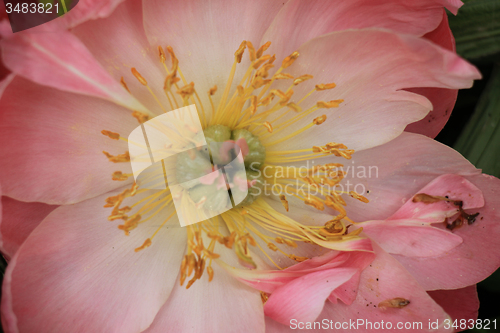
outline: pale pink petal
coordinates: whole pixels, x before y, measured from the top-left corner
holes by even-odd
[[[459,327],[461,320],[466,320],[467,327],[471,327],[469,320],[476,320],[478,316],[479,302],[476,285],[472,285],[461,289],[449,290],[437,290],[428,292],[429,295],[451,316],[452,320],[458,320]],[[457,331],[463,331],[463,329]]]
[[[271,294],[264,306],[264,311],[267,316],[283,324],[287,323],[292,319],[296,319],[300,321],[312,321],[316,319],[321,312],[328,297],[332,292],[341,285],[350,280],[357,271],[349,268],[336,268],[323,270],[305,275],[292,281],[277,289]]]
[[[498,240],[500,233],[500,212],[497,208],[500,204],[500,180],[494,177],[485,175],[477,175],[466,177],[475,185],[482,190],[485,200],[484,208],[471,209],[469,213],[480,213],[473,224],[454,229],[453,233],[463,238],[463,243],[455,248],[445,255],[427,258],[411,258],[397,255],[395,256],[426,290],[447,289],[454,289],[463,288],[472,284],[476,284],[490,275],[500,266],[500,257],[496,254],[500,253],[500,244]]]
[[[85,331],[126,332],[138,332],[146,329],[168,297],[177,277],[186,242],[185,229],[178,227],[161,229],[150,247],[140,252],[133,252],[155,230],[142,224],[127,237],[117,227],[117,223],[107,220],[108,210],[101,207],[106,195],[77,204],[59,207],[34,230],[13,258],[8,266],[2,292],[2,321],[7,332],[81,332]],[[159,216],[149,222],[158,225],[164,220]]]
[[[15,200],[2,195],[0,211],[1,215],[0,234],[0,250],[8,259],[12,258],[15,253],[29,235],[40,223],[48,214],[58,207],[58,206],[34,202],[28,203]]]
[[[244,40],[251,41],[256,49],[260,47],[259,43],[265,31],[283,5],[284,1],[273,0],[235,1],[214,0],[200,3],[196,0],[179,0],[169,1],[168,6],[161,0],[144,1],[144,23],[146,34],[151,46],[155,51],[158,45],[165,47],[171,45],[179,59],[179,65],[187,81],[194,82],[200,96],[206,106],[210,105],[206,96],[209,89],[216,84],[219,90],[213,97],[216,105],[223,93],[235,57],[234,54]],[[239,83],[250,64],[247,50],[241,63],[238,67],[234,81]]]
[[[461,1],[433,0],[419,0],[415,1],[395,0],[354,0],[350,1],[334,0],[313,1],[301,0],[294,0],[286,2],[263,37],[262,42],[271,41],[273,45],[273,49],[279,60],[295,51],[303,44],[312,39],[331,32],[349,29],[357,29],[377,27],[389,29],[396,32],[421,36],[435,29],[441,21],[444,6],[456,13],[457,9],[462,5]]]
[[[349,305],[339,302],[335,304],[327,302],[323,311],[316,320],[321,321],[326,319],[328,323],[346,322],[363,320],[358,328],[350,326],[345,327],[344,331],[353,330],[364,332],[376,331],[372,328],[363,326],[369,320],[372,324],[376,322],[380,324],[382,319],[386,325],[390,322],[394,331],[398,322],[409,323],[419,322],[423,325],[418,328],[404,329],[405,332],[436,332],[428,327],[429,320],[434,321],[439,320],[440,325],[449,317],[439,305],[435,303],[432,299],[418,283],[396,260],[379,248],[375,248],[377,257],[361,274],[358,293],[355,301]],[[377,307],[381,302],[396,298],[403,298],[410,301],[408,305],[402,308]],[[452,332],[453,330],[445,330],[441,325],[439,332]],[[379,328],[378,331],[392,331],[385,329]]]
[[[311,132],[289,138],[284,142],[270,146],[269,150],[274,150],[310,148],[314,145],[320,146],[332,141],[345,144],[349,149],[360,150],[380,145],[396,137],[403,131],[407,124],[421,119],[432,109],[432,105],[425,97],[402,90],[413,87],[432,87],[463,88],[472,86],[472,80],[480,77],[479,71],[452,52],[442,49],[428,41],[413,36],[397,35],[387,31],[371,29],[335,32],[312,40],[299,48],[300,57],[285,71],[295,76],[306,74],[314,75],[314,79],[305,81],[294,88],[293,101],[297,102],[317,84],[335,82],[338,86],[331,90],[316,92],[299,105],[304,109],[311,107],[319,100],[327,101],[341,99],[345,101],[337,108],[327,109],[319,109],[283,130],[266,138],[265,142],[269,144],[301,128],[320,115],[327,115],[326,121],[314,129],[314,135],[305,136]],[[281,81],[281,89],[286,90],[290,83]]]
[[[416,93],[421,94],[428,98],[433,103],[433,109],[426,117],[419,121],[408,125],[405,130],[410,132],[422,134],[434,138],[441,130],[449,119],[457,98],[458,90],[454,89],[434,88],[414,88],[407,90]],[[425,38],[442,47],[451,51],[455,51],[455,40],[449,26],[446,12],[443,9],[443,18],[440,25],[434,30],[423,36]]]
[[[144,77],[164,108],[171,109],[167,98],[163,90],[164,82],[167,73],[161,64],[157,47],[151,47],[148,42],[143,27],[142,1],[126,1],[118,6],[109,17],[85,22],[74,29],[72,31],[85,45],[100,64],[116,81],[120,81],[122,76],[133,96],[150,110],[157,114],[164,112],[147,89],[130,73],[133,66]],[[169,59],[166,65],[171,66]],[[160,44],[164,49],[166,44]],[[174,87],[174,95],[176,90]]]
[[[37,83],[66,91],[79,93],[109,100],[133,110],[147,112],[149,111],[133,97],[115,80],[105,71],[81,42],[73,34],[64,31],[49,33],[31,33],[25,30],[1,41],[3,62],[13,72]]]
[[[38,85],[17,76],[6,90],[1,102],[0,113],[0,141],[2,145],[0,152],[0,178],[4,195],[23,201],[37,201],[52,204],[74,203],[120,187],[130,183],[130,179],[124,182],[112,181],[112,172],[117,171],[131,173],[130,162],[113,163],[101,152],[106,151],[113,155],[124,154],[128,149],[127,143],[121,140],[113,140],[101,134],[101,129],[116,132],[126,138],[131,130],[138,126],[137,121],[131,116],[131,112],[108,102],[85,96],[64,92]]]
[[[206,273],[186,291],[185,285],[180,287],[178,279],[170,297],[160,311],[149,329],[144,333],[163,333],[167,331],[176,332],[235,332],[244,331],[260,333],[264,331],[264,315],[261,297],[258,291],[244,285],[226,273],[216,263],[212,264],[214,272],[214,279],[208,283],[208,277]]]
[[[328,162],[336,162],[345,164],[342,170],[347,173],[345,179],[341,183],[339,189],[349,192],[354,190],[368,199],[370,203],[364,203],[344,194],[348,216],[356,222],[371,220],[383,220],[388,218],[401,208],[408,201],[425,186],[438,177],[444,174],[456,174],[466,177],[479,174],[481,170],[477,169],[457,152],[450,148],[424,136],[405,132],[395,139],[382,146],[363,151],[355,152],[350,161],[339,158],[330,158]]]

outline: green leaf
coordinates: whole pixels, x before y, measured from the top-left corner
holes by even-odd
[[[468,59],[475,59],[489,57],[496,55],[500,55],[500,0],[464,0],[465,4],[460,9],[457,16],[449,14],[449,23],[456,40],[457,49],[457,53]]]
[[[500,84],[500,65],[496,65],[494,69],[489,82],[486,88],[482,94],[471,119],[461,134],[454,147],[458,151],[468,159],[473,164],[478,168],[483,169],[484,173],[500,177]]]

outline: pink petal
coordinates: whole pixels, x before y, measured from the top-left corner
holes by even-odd
[[[480,190],[473,184],[465,178],[461,176],[453,174],[449,174],[438,177],[421,189],[414,195],[425,194],[432,196],[446,197],[456,201],[461,201],[463,210],[467,209],[480,208],[484,206],[484,197]],[[415,198],[408,201],[393,215],[388,220],[413,219],[417,219],[423,222],[428,222],[432,223],[441,222],[446,218],[454,215],[459,212],[458,207],[453,202],[441,201],[432,203],[414,202]]]
[[[460,212],[457,205],[452,202],[440,201],[432,203],[416,202],[412,199],[407,201],[395,214],[385,221],[373,221],[365,222],[361,225],[367,235],[389,253],[413,257],[425,257],[441,255],[462,243],[462,238],[445,229],[439,229],[431,226],[430,223],[442,222]],[[452,200],[463,202],[463,209],[480,208],[484,206],[484,198],[480,190],[462,176],[448,174],[438,177],[417,192],[414,198],[419,194],[425,194],[433,196],[448,197]]]
[[[169,102],[163,90],[164,81],[167,74],[160,61],[157,46],[151,47],[148,42],[144,31],[142,5],[142,1],[126,1],[118,6],[110,16],[102,19],[88,21],[78,26],[72,31],[88,49],[104,69],[118,82],[123,78],[132,94],[136,98],[151,111],[157,114],[164,112],[149,92],[131,73],[132,66],[144,77],[164,108],[170,110]],[[168,60],[168,67],[172,66]],[[165,44],[160,45],[165,48]]]
[[[296,319],[300,321],[312,321],[316,319],[322,310],[326,300],[332,291],[349,280],[356,272],[356,269],[342,268],[334,269],[324,270],[309,274],[294,280],[273,292],[264,306],[264,310],[265,314],[275,320],[284,324],[289,323],[291,319]]]
[[[2,195],[0,211],[1,213],[0,236],[0,249],[5,256],[9,259],[13,257],[15,253],[29,235],[51,211],[57,208],[57,206],[35,202],[29,203],[18,201]]]
[[[480,212],[473,225],[465,225],[452,231],[463,239],[463,243],[445,255],[427,258],[412,258],[400,256],[395,256],[418,281],[426,290],[447,289],[458,289],[477,283],[492,274],[500,265],[500,259],[496,253],[500,253],[500,244],[498,240],[500,233],[500,212],[498,208],[500,204],[500,180],[494,177],[485,175],[477,175],[467,177],[472,183],[482,190],[485,200],[484,208],[474,209],[470,213]]]
[[[273,52],[277,53],[277,59],[281,59],[296,50],[303,44],[312,39],[331,32],[352,29],[370,28],[374,27],[390,29],[396,32],[421,36],[436,28],[441,20],[444,5],[455,13],[462,4],[460,1],[432,0],[407,1],[401,0],[355,0],[351,1],[333,0],[316,1],[312,2],[305,0],[293,0],[287,2],[280,11],[263,37],[262,42],[271,41],[273,44]]]
[[[478,282],[490,275],[500,264],[500,259],[493,254],[500,252],[500,245],[497,241],[500,225],[494,221],[499,220],[499,213],[494,209],[500,204],[497,199],[500,187],[498,179],[484,175],[457,152],[424,136],[404,132],[401,136],[382,146],[355,153],[350,163],[345,163],[350,169],[344,169],[347,173],[346,179],[341,183],[347,190],[347,181],[350,185],[348,191],[355,190],[369,199],[370,203],[363,203],[347,196],[345,197],[348,216],[355,221],[384,220],[392,215],[425,186],[437,177],[446,174],[455,174],[463,176],[483,193],[485,204],[482,208],[470,209],[469,213],[480,213],[474,224],[455,229],[453,233],[463,239],[463,243],[452,250],[446,255],[428,258],[411,258],[400,256],[395,256],[414,276],[426,290],[462,288]],[[332,158],[332,162],[341,161]]]
[[[122,182],[112,181],[111,176],[114,171],[120,171],[131,174],[130,163],[111,163],[101,151],[106,151],[113,155],[124,154],[127,150],[127,143],[120,140],[113,140],[99,133],[104,129],[116,132],[126,137],[138,124],[128,111],[111,103],[85,96],[62,92],[51,88],[40,86],[17,76],[6,90],[1,102],[0,115],[0,141],[2,145],[0,152],[0,179],[4,194],[21,201],[37,201],[52,204],[72,203],[87,199],[127,184],[130,181]]]
[[[388,220],[384,221],[375,221],[365,222],[361,224],[365,233],[388,253],[412,257],[429,257],[444,254],[462,243],[462,238],[446,230],[436,228],[417,220]]]
[[[411,275],[392,257],[379,248],[375,248],[377,257],[361,274],[358,293],[355,301],[350,306],[340,302],[336,304],[326,302],[323,312],[318,316],[317,321],[326,320],[340,323],[353,321],[364,320],[363,325],[369,320],[372,325],[376,322],[380,324],[382,320],[386,323],[391,322],[394,329],[398,322],[409,323],[422,322],[422,329],[405,329],[404,332],[430,332],[428,325],[429,321],[438,321],[443,324],[444,319],[449,318],[439,305],[434,302]],[[378,303],[395,298],[404,298],[411,302],[403,308],[379,308]],[[363,332],[370,332],[376,329],[363,326],[359,326],[358,331]],[[440,332],[447,332],[441,327]],[[388,330],[379,329],[379,331],[392,331]],[[354,331],[353,327],[346,327]]]
[[[25,30],[1,41],[4,64],[15,73],[42,85],[45,85],[66,91],[79,93],[109,100],[133,110],[148,112],[148,110],[143,106],[103,69],[82,43],[72,34],[64,31],[49,33],[31,33]]]
[[[300,56],[291,67],[287,68],[287,72],[295,76],[306,74],[314,75],[314,79],[303,82],[295,88],[294,98],[299,99],[314,88],[315,84],[335,82],[338,86],[332,90],[316,92],[301,105],[304,110],[312,106],[319,100],[329,101],[335,99],[344,99],[339,107],[330,110],[320,109],[265,141],[270,143],[301,128],[315,118],[324,114],[328,115],[327,120],[320,126],[314,129],[314,135],[304,140],[305,135],[297,135],[283,143],[272,146],[270,150],[294,149],[309,148],[313,145],[323,145],[329,142],[341,142],[351,149],[358,150],[370,148],[384,143],[396,137],[403,131],[407,124],[423,118],[433,107],[425,97],[402,90],[413,87],[432,87],[463,88],[472,86],[472,80],[480,77],[479,72],[471,65],[454,54],[427,41],[413,36],[403,36],[374,29],[335,32],[315,39],[305,44],[298,50]],[[288,83],[284,82],[282,88],[286,90]]]
[[[168,297],[177,277],[186,242],[185,230],[181,228],[162,228],[150,247],[137,253],[133,251],[152,235],[152,229],[141,225],[127,237],[116,227],[116,223],[109,222],[106,217],[109,211],[101,207],[107,194],[75,205],[59,207],[32,232],[8,265],[2,291],[2,321],[7,332],[74,332],[78,331],[135,332],[145,330]],[[153,225],[163,221],[160,216],[153,218]]]
[[[160,45],[164,47],[168,45],[172,46],[179,60],[179,65],[188,82],[193,81],[205,105],[210,105],[206,96],[209,89],[215,85],[220,89],[213,97],[216,104],[220,99],[226,85],[234,58],[234,54],[244,40],[251,41],[256,49],[260,47],[259,43],[265,31],[283,5],[284,1],[271,0],[237,1],[229,1],[217,0],[201,3],[196,0],[181,0],[169,1],[168,6],[161,0],[144,1],[144,24],[147,37],[153,49]],[[250,64],[248,54],[246,50],[233,82],[239,82]]]
[[[451,317],[453,321],[457,319],[460,327],[460,321],[465,319],[469,327],[470,325],[469,320],[476,320],[478,316],[479,302],[478,296],[475,285],[474,285],[460,289],[450,290],[439,290],[427,292]],[[463,331],[462,329],[457,331]]]
[[[419,121],[408,125],[405,130],[410,132],[422,134],[434,138],[442,129],[448,120],[455,104],[457,98],[458,90],[454,89],[432,88],[415,88],[407,90],[409,91],[423,95],[429,99],[433,105],[433,109],[426,117]],[[440,25],[434,30],[423,36],[425,38],[446,49],[451,51],[455,51],[455,40],[450,29],[446,12],[443,9],[443,18]]]
[[[477,169],[457,152],[450,148],[423,136],[405,132],[395,139],[382,146],[354,153],[351,161],[331,158],[331,162],[344,163],[343,171],[347,172],[345,180],[340,183],[346,191],[355,191],[369,199],[369,203],[364,203],[348,196],[344,196],[348,216],[355,221],[382,220],[389,218],[425,186],[438,177],[444,174],[456,174],[466,177],[479,174],[481,170]]]
[[[208,283],[208,277],[206,273],[187,290],[185,286],[179,286],[179,279],[170,297],[158,314],[149,329],[144,333],[163,333],[167,331],[176,332],[233,332],[244,331],[260,333],[264,331],[264,315],[260,293],[244,285],[224,272],[221,268],[213,263],[214,277],[212,281]]]

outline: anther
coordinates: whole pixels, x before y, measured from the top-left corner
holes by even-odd
[[[135,69],[137,68],[131,68],[131,71],[132,73],[136,78],[139,82],[145,86],[147,86],[148,83],[147,82],[142,75]]]
[[[247,48],[248,46],[250,61],[255,61],[257,59],[256,54],[255,47],[254,49],[253,44],[249,41],[247,41],[246,44]]]
[[[253,115],[256,113],[257,109],[257,96],[253,95],[251,98],[251,107],[250,105],[251,111],[250,110],[252,116]]]
[[[305,204],[313,207],[317,209],[323,211],[324,209],[324,204],[317,199],[313,198],[308,197],[310,198],[306,198],[304,201]]]
[[[106,136],[107,136],[112,139],[117,140],[119,140],[120,136],[118,133],[113,132],[106,130],[102,130],[101,133]]]
[[[264,55],[264,56],[255,61],[252,65],[253,68],[255,69],[259,68],[262,64],[269,60],[272,57],[269,55]]]
[[[335,108],[339,106],[344,100],[340,99],[341,100],[333,100],[329,102],[320,101],[315,105],[319,108]]]
[[[302,108],[300,106],[293,102],[289,103],[288,102],[287,107],[288,107],[292,109],[296,112],[301,112],[302,110]]]
[[[311,75],[306,74],[296,78],[293,83],[295,85],[297,85],[305,81],[313,78],[313,76]]]
[[[136,252],[138,252],[148,247],[152,244],[152,242],[150,238],[149,238],[147,239],[146,239],[142,246],[139,247],[134,250]]]
[[[279,196],[280,200],[282,203],[287,212],[289,211],[289,204],[284,194],[283,194]]]
[[[282,68],[286,68],[293,64],[294,61],[298,58],[299,54],[296,50],[295,52],[285,58],[282,62]]]
[[[213,280],[214,274],[213,268],[210,266],[207,267],[207,272],[209,276],[209,282],[211,282]]]
[[[209,94],[211,96],[212,96],[216,93],[217,89],[217,87],[215,84],[211,89],[210,87]]]
[[[325,115],[321,115],[323,116],[320,116],[314,119],[313,122],[315,125],[319,125],[325,122],[327,118],[327,116]]]
[[[123,87],[130,93],[131,93],[126,83],[125,82],[123,77],[122,76],[120,82]]]
[[[165,63],[166,59],[166,55],[162,47],[160,46],[158,46],[158,48],[160,60],[163,63]]]
[[[114,163],[125,162],[130,162],[130,156],[128,150],[126,153],[114,156],[109,154],[108,152],[102,151],[109,160],[110,161]]]
[[[236,52],[234,53],[236,62],[239,63],[241,63],[242,58],[244,51],[246,47],[246,41],[243,41],[240,45]]]
[[[271,243],[268,243],[267,245],[269,249],[271,249],[273,251],[277,251],[278,249],[275,244]]]
[[[273,78],[277,80],[284,79],[291,79],[295,78],[291,75],[286,73],[278,73],[274,75]]]
[[[273,132],[273,128],[271,124],[267,121],[263,123],[263,127],[264,126],[267,128],[268,132],[272,133]]]
[[[362,202],[367,203],[370,201],[365,197],[361,195],[354,191],[350,191],[349,193],[351,197],[352,197]]]
[[[336,84],[334,83],[331,83],[327,84],[319,84],[315,86],[315,89],[318,91],[326,90],[335,88],[336,86]]]
[[[137,121],[141,124],[149,120],[149,115],[142,113],[138,111],[133,111],[132,114],[133,117],[137,119]]]
[[[263,52],[264,52],[270,47],[271,43],[269,40],[268,42],[267,42],[258,49],[256,53],[256,58],[260,58],[262,56]]]
[[[127,180],[129,176],[126,174],[124,174],[120,171],[115,171],[112,175],[112,180],[119,181],[123,181]]]

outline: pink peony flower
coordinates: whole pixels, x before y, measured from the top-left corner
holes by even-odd
[[[456,13],[461,1],[382,1],[210,1],[129,1],[82,2],[70,13],[48,26],[9,35],[5,20],[0,26],[3,63],[13,72],[0,83],[0,179],[2,198],[1,251],[10,259],[2,290],[2,323],[7,332],[180,332],[288,331],[293,320],[307,322],[324,319],[340,322],[361,319],[391,322],[423,322],[422,330],[430,331],[429,320],[439,322],[438,331],[454,331],[445,325],[446,318],[475,319],[478,305],[474,284],[490,275],[500,264],[497,254],[499,179],[485,176],[454,151],[422,135],[402,132],[406,129],[433,137],[443,127],[455,102],[457,89],[470,87],[480,76],[476,69],[456,55],[443,6]],[[240,206],[217,217],[180,228],[169,190],[148,190],[133,180],[126,138],[131,131],[150,118],[191,103],[197,105],[206,136],[217,141],[242,143],[248,165],[246,175],[251,193]],[[206,181],[185,189],[182,196],[202,209],[222,203],[209,187],[217,183]],[[188,159],[176,159],[177,170],[194,173],[200,170]],[[282,186],[277,194],[265,184]],[[238,173],[228,181],[242,182]]]

